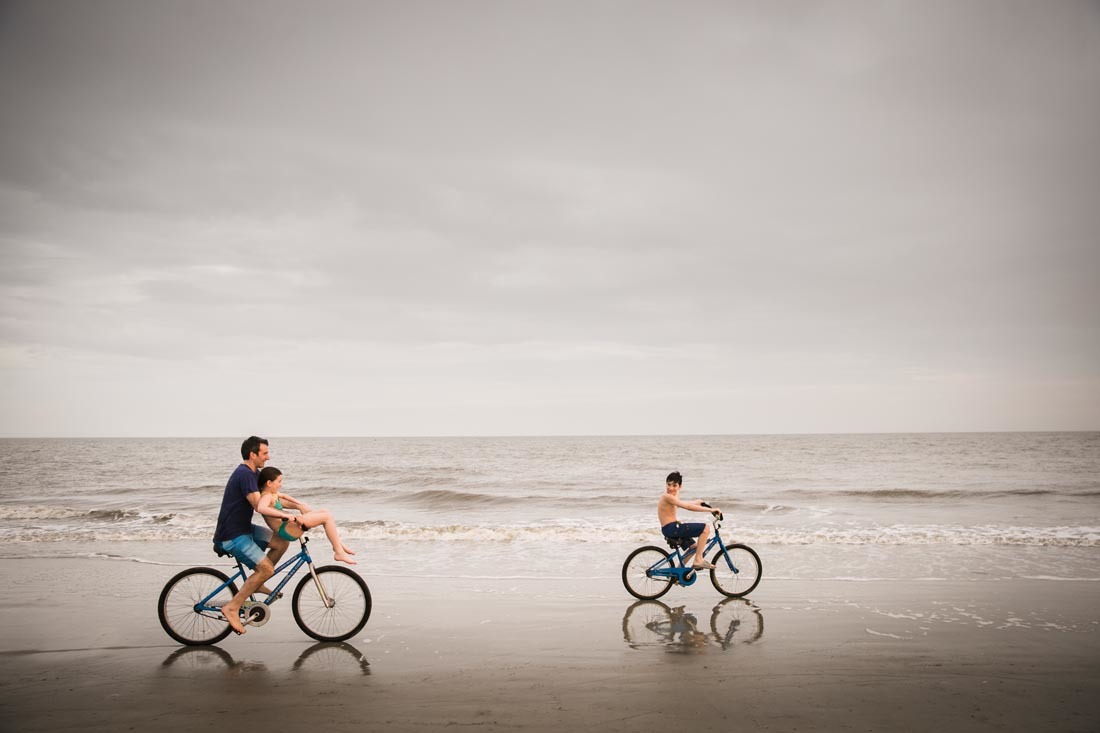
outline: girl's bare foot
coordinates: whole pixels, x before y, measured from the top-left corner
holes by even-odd
[[[351,559],[347,554],[341,551],[342,552],[334,552],[334,559],[338,561],[353,565],[357,564],[355,560]]]

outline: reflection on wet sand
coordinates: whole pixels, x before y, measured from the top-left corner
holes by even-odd
[[[204,674],[221,671],[234,675],[249,674],[267,674],[269,670],[266,663],[253,661],[238,661],[228,652],[218,646],[189,646],[175,650],[161,664],[162,669],[171,669],[178,672]],[[351,644],[344,642],[318,642],[305,649],[294,662],[290,671],[303,673],[320,672],[328,674],[338,673],[370,675],[370,665],[364,654]]]
[[[298,658],[292,667],[292,671],[299,672],[348,672],[357,671],[364,675],[370,675],[370,665],[364,654],[347,642],[319,642],[306,649]]]
[[[759,607],[745,599],[725,599],[710,609],[708,624],[701,625],[698,616],[682,606],[673,608],[660,601],[638,601],[627,608],[624,614],[622,628],[625,642],[633,649],[659,648],[672,653],[698,652],[715,647],[725,650],[739,644],[750,644],[760,639],[764,630],[763,616]]]

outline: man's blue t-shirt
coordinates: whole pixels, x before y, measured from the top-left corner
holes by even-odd
[[[257,475],[248,465],[240,464],[230,477],[226,486],[214,535],[214,542],[219,543],[243,535],[252,534],[252,518],[254,510],[247,497],[250,493],[259,491],[258,486]]]

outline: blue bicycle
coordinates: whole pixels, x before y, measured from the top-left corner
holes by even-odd
[[[690,586],[697,580],[698,574],[691,566],[686,564],[683,550],[689,548],[694,539],[667,539],[671,552],[655,546],[646,546],[636,549],[627,557],[622,569],[622,580],[629,593],[642,600],[654,600],[664,595],[675,585]],[[716,566],[709,571],[712,584],[722,594],[731,598],[740,598],[749,594],[761,580],[762,566],[759,556],[752,548],[740,543],[725,545],[719,532],[723,518],[722,512],[714,512],[714,533],[701,554],[704,558],[714,547],[719,549],[709,561]]]
[[[241,605],[240,614],[243,625],[262,626],[271,618],[271,604],[283,597],[282,590],[302,567],[308,567],[308,573],[294,589],[291,606],[296,624],[308,635],[320,641],[344,641],[360,631],[366,623],[372,610],[372,595],[363,579],[348,568],[334,565],[315,567],[307,548],[308,537],[299,538],[300,551],[277,568],[272,579],[289,567],[288,572],[264,599],[257,601],[258,592]],[[238,559],[233,577],[211,567],[195,567],[184,570],[168,581],[160,595],[158,607],[159,622],[170,637],[185,645],[211,645],[223,640],[232,630],[219,609],[239,592],[235,581],[247,578],[245,567]],[[228,557],[228,553],[215,546],[214,550],[219,556]]]

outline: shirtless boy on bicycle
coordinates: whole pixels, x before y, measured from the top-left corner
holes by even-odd
[[[666,479],[666,489],[658,503],[658,518],[661,525],[662,533],[666,538],[697,538],[695,544],[684,552],[685,559],[693,554],[697,554],[691,568],[696,570],[711,569],[716,566],[702,558],[702,551],[706,546],[711,527],[706,523],[682,523],[677,520],[677,507],[691,511],[716,513],[720,511],[717,507],[707,506],[698,501],[692,502],[681,500],[679,496],[682,485],[681,473],[673,471]]]

